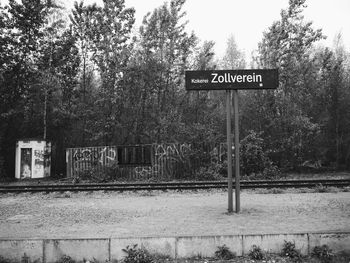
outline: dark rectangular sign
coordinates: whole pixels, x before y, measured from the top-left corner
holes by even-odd
[[[185,71],[185,80],[186,90],[225,90],[248,89],[276,89],[278,86],[278,69],[248,69],[246,70],[216,70],[194,71]]]

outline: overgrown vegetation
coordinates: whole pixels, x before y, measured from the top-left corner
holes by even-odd
[[[251,249],[248,254],[249,258],[255,260],[261,260],[265,259],[266,256],[264,252],[259,246],[253,245]]]
[[[61,257],[56,263],[75,263],[77,262],[70,257],[71,256],[65,255]]]
[[[0,255],[0,263],[14,263],[14,262],[8,259],[3,257],[3,256]]]
[[[285,241],[280,256],[272,253],[264,252],[259,246],[253,245],[247,256],[243,257],[238,257],[225,245],[219,246],[212,258],[205,258],[200,255],[194,256],[190,258],[178,259],[172,259],[168,256],[157,254],[150,254],[147,250],[139,248],[136,245],[128,246],[123,250],[126,255],[121,261],[113,260],[110,262],[117,263],[162,263],[166,262],[173,263],[185,263],[224,262],[245,262],[249,263],[260,262],[282,262],[291,263],[295,262],[312,263],[348,263],[350,259],[350,255],[346,254],[334,254],[330,248],[326,245],[318,246],[314,247],[310,256],[302,256],[299,251],[295,248],[295,243]],[[63,255],[56,263],[74,263],[78,262],[67,255]],[[20,263],[5,258],[0,255],[0,263]],[[102,263],[95,259],[90,260],[82,259],[82,262],[87,263]],[[27,257],[28,262],[32,262],[30,258]]]
[[[142,24],[138,29],[134,28],[134,8],[126,8],[124,0],[105,1],[99,6],[78,1],[69,12],[69,19],[65,19],[65,10],[54,1],[9,1],[5,7],[0,6],[0,176],[13,176],[15,144],[17,139],[44,137],[52,142],[52,169],[55,174],[65,174],[65,149],[69,147],[107,145],[127,145],[159,142],[216,143],[225,141],[225,96],[218,91],[186,93],[184,86],[184,70],[231,69],[245,66],[244,58],[233,37],[229,38],[224,58],[216,58],[212,40],[201,43],[194,33],[188,34],[184,9],[185,0],[171,0],[145,16]],[[263,174],[266,178],[279,176],[279,170],[299,170],[305,167],[318,169],[323,166],[339,169],[350,169],[350,72],[349,53],[342,44],[341,37],[337,38],[333,47],[315,47],[315,43],[324,37],[321,30],[315,29],[303,16],[306,0],[291,0],[280,16],[265,32],[258,46],[258,51],[251,64],[256,68],[279,68],[280,85],[277,90],[240,92],[240,115],[242,146],[242,170],[246,175]],[[207,171],[201,171],[204,178],[209,177]],[[88,173],[81,176],[92,177]]]
[[[233,252],[224,244],[224,245],[218,247],[217,251],[215,251],[215,258],[219,259],[226,260],[234,259],[236,256],[237,255]]]
[[[334,254],[330,248],[326,245],[321,245],[323,246],[318,246],[314,247],[314,248],[311,255],[316,258],[320,260],[323,263],[331,263],[333,260],[335,255]]]
[[[140,248],[137,247],[137,244],[132,245],[134,246],[128,246],[122,251],[126,253],[126,255],[122,262],[125,263],[151,263],[155,262],[155,256],[150,254],[147,250]]]
[[[284,240],[284,244],[282,249],[281,254],[283,257],[287,257],[294,261],[295,262],[301,262],[303,257],[302,256],[300,251],[296,249],[295,242],[285,241]]]

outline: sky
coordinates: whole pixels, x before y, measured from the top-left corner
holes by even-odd
[[[216,43],[215,48],[216,55],[219,57],[223,56],[228,38],[233,35],[239,48],[246,53],[246,57],[249,58],[252,51],[257,49],[258,43],[263,38],[263,32],[267,30],[272,23],[280,18],[280,10],[288,7],[288,0],[187,0],[184,6],[184,10],[187,14],[185,18],[188,22],[187,29],[194,32],[201,41],[208,40],[212,40]],[[341,32],[343,37],[343,42],[346,49],[350,52],[350,0],[306,0],[307,6],[304,11],[305,20],[313,22],[314,29],[322,28],[323,32],[328,38],[320,43],[326,46],[331,46],[336,35]],[[140,25],[144,16],[149,12],[162,5],[167,0],[125,0],[126,7],[134,7],[136,11],[136,28]],[[69,8],[73,7],[74,0],[60,0]],[[103,0],[83,0],[87,4],[95,2],[100,6]],[[7,0],[0,0],[1,3]]]

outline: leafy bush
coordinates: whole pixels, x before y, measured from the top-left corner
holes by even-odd
[[[317,258],[322,261],[320,262],[328,263],[332,262],[333,258],[334,258],[334,254],[330,248],[326,245],[322,245],[324,246],[318,246],[314,247],[313,251],[312,252],[312,256]]]
[[[249,175],[255,173],[255,174],[263,172],[267,158],[263,150],[263,140],[258,133],[254,132],[255,131],[250,131],[248,135],[240,142],[240,151],[241,167],[243,174]]]
[[[4,257],[0,255],[0,263],[11,263],[13,262],[9,259],[5,258]]]
[[[299,250],[297,250],[295,246],[295,242],[284,241],[284,243],[281,255],[285,257],[289,257],[291,259],[295,262],[301,262],[302,260],[302,256]]]
[[[221,177],[218,173],[214,167],[210,166],[208,167],[200,167],[198,171],[195,174],[195,179],[201,181],[205,181],[216,180]]]
[[[124,168],[120,167],[117,163],[113,163],[113,164],[105,166],[98,165],[85,170],[80,171],[74,175],[73,179],[73,183],[79,183],[83,181],[95,182],[99,183],[108,182],[119,179],[127,179],[128,175]]]
[[[248,176],[255,175],[259,177],[263,177],[265,179],[276,179],[281,176],[281,172],[279,168],[270,160],[267,153],[263,148],[263,140],[260,136],[260,134],[253,131],[250,131],[248,135],[241,141],[240,152],[240,167],[242,171],[242,174]]]
[[[215,257],[219,259],[225,260],[229,260],[235,258],[236,256],[237,255],[233,252],[224,244],[223,246],[218,246],[218,250],[216,251],[215,252]]]
[[[251,259],[256,260],[261,260],[265,259],[265,254],[259,246],[253,245],[251,250],[250,250],[248,255]]]
[[[285,190],[280,188],[274,188],[270,189],[269,193],[275,194],[279,194],[284,193]]]
[[[277,179],[281,177],[281,172],[279,168],[270,161],[266,161],[264,171],[263,169],[262,175],[264,179]]]
[[[61,257],[56,263],[76,263],[75,260],[74,260],[69,256],[65,255]]]
[[[131,247],[129,246],[122,250],[128,255],[123,259],[122,263],[152,263],[156,260],[155,259],[147,250],[139,248],[137,248],[137,244],[136,244]]]

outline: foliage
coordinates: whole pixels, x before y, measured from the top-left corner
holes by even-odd
[[[254,132],[255,131],[250,131],[248,135],[240,142],[240,160],[242,173],[248,175],[255,173],[255,174],[260,173],[264,170],[265,165],[267,161],[267,157],[263,149],[263,140],[258,133]]]
[[[246,123],[250,126],[254,125],[264,132],[266,146],[270,149],[270,156],[279,166],[288,168],[295,169],[305,160],[317,158],[317,139],[320,132],[320,126],[310,115],[310,102],[314,95],[313,84],[315,71],[313,71],[313,67],[314,63],[311,56],[312,44],[323,38],[321,30],[313,30],[311,22],[305,22],[302,13],[305,4],[305,0],[291,0],[287,9],[281,11],[281,17],[279,21],[275,21],[269,29],[265,32],[262,40],[259,44],[258,67],[271,68],[279,68],[280,87],[274,92],[268,91],[259,92],[259,94],[248,93],[250,102],[260,106],[257,112],[250,112],[246,116]],[[249,105],[248,103],[246,110],[251,111]],[[249,121],[251,118],[253,122]]]
[[[56,263],[75,263],[77,262],[70,257],[71,256],[65,255],[61,257]]]
[[[271,161],[267,161],[265,164],[265,167],[262,173],[262,178],[267,179],[276,180],[280,178],[281,178],[282,174],[281,170],[277,167],[279,166],[274,165]]]
[[[334,254],[330,248],[326,245],[321,245],[323,246],[318,246],[314,247],[313,251],[312,252],[312,256],[317,258],[321,260],[321,262],[328,263],[332,262],[333,258],[334,258]]]
[[[122,250],[127,254],[124,258],[122,262],[125,263],[151,263],[155,261],[155,258],[146,250],[141,248],[137,248],[137,244],[136,244],[131,247],[129,246]]]
[[[302,260],[302,256],[299,250],[296,249],[295,242],[286,241],[285,239],[284,244],[281,253],[282,256],[291,258],[293,261],[294,262],[301,262]]]
[[[240,69],[244,69],[246,64],[244,56],[244,52],[240,51],[238,48],[237,44],[233,35],[230,35],[230,36],[227,41],[227,44],[224,57],[223,56],[222,61],[220,67],[225,70]]]
[[[237,255],[233,252],[224,244],[223,246],[218,246],[217,252],[216,250],[215,252],[215,257],[219,259],[226,260],[234,259],[236,256]]]
[[[0,263],[12,263],[14,262],[9,259],[5,258],[4,257],[0,255]]]
[[[177,142],[218,144],[225,141],[225,94],[220,91],[200,91],[186,92],[184,85],[184,70],[232,69],[245,66],[244,57],[233,36],[228,37],[226,52],[223,58],[217,59],[214,50],[215,43],[209,40],[203,41],[197,38],[194,32],[189,33],[184,8],[186,0],[173,0],[163,4],[145,16],[142,25],[134,29],[135,9],[126,7],[124,0],[103,0],[100,5],[85,5],[83,1],[76,2],[67,20],[63,9],[55,1],[31,0],[18,1],[10,0],[5,7],[0,7],[0,177],[13,175],[15,161],[14,156],[16,140],[23,138],[45,138],[52,141],[52,173],[61,174],[65,172],[65,149],[69,147]],[[341,35],[337,36],[332,47],[313,47],[317,41],[324,38],[321,30],[317,29],[302,16],[307,0],[290,0],[288,5],[281,13],[280,18],[267,28],[259,44],[258,51],[252,63],[253,68],[279,68],[280,85],[277,90],[240,91],[241,163],[242,172],[249,177],[259,176],[273,178],[280,176],[280,170],[300,170],[304,163],[319,163],[318,167],[328,167],[334,169],[350,169],[350,55],[342,43]],[[207,167],[196,173],[201,178],[215,178],[222,175],[227,166],[223,162],[221,167],[208,161]],[[118,178],[124,175],[121,167],[108,167],[108,172],[102,175],[103,180]],[[194,151],[188,162],[180,161],[176,164],[180,170],[191,169],[191,162],[205,157]],[[175,174],[176,178],[187,178],[188,174]]]
[[[265,259],[265,254],[259,246],[253,245],[251,250],[249,251],[248,255],[251,259],[256,260],[261,260]]]

